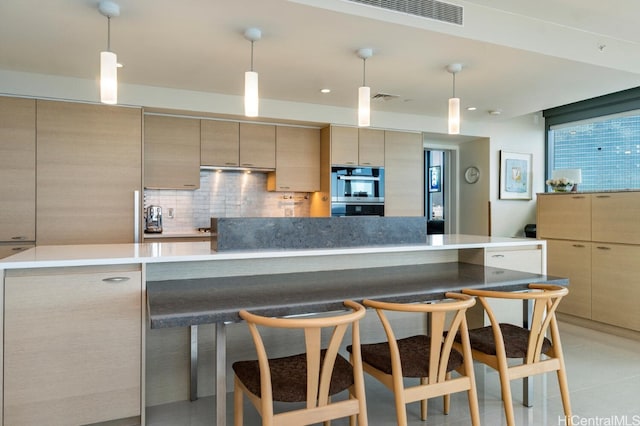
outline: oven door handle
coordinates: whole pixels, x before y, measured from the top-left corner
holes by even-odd
[[[336,177],[340,180],[360,180],[375,181],[379,181],[380,179],[379,177],[367,176],[338,176]]]

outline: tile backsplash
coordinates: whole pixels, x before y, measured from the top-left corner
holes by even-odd
[[[227,171],[221,172],[200,170],[200,190],[158,190],[144,189],[144,207],[155,205],[162,207],[164,233],[188,232],[200,227],[210,227],[210,217],[308,217],[310,209],[308,193],[282,192],[267,192],[267,173],[248,173],[240,171]]]

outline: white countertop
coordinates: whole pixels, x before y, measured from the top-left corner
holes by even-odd
[[[292,257],[329,255],[403,252],[479,248],[491,248],[545,245],[546,241],[527,238],[492,237],[457,234],[448,234],[444,235],[428,235],[425,244],[377,246],[346,248],[290,250],[231,251],[220,252],[212,251],[209,242],[194,242],[122,244],[72,245],[52,246],[38,246],[0,260],[0,269],[16,269],[56,267],[153,263],[185,262],[198,261]]]

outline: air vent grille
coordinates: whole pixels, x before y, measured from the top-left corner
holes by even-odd
[[[399,98],[399,95],[384,93],[380,92],[372,96],[372,99],[377,100],[384,100],[386,101],[395,99]]]
[[[463,25],[463,7],[456,5],[435,0],[346,0],[355,3],[363,4],[380,8],[404,13],[421,17],[459,25]]]

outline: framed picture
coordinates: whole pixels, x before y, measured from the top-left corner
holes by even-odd
[[[441,166],[433,166],[429,168],[429,192],[441,192]]]
[[[532,174],[531,170],[532,154],[515,153],[500,151],[500,189],[499,193],[500,199],[509,199],[532,200],[532,186],[531,182]]]

